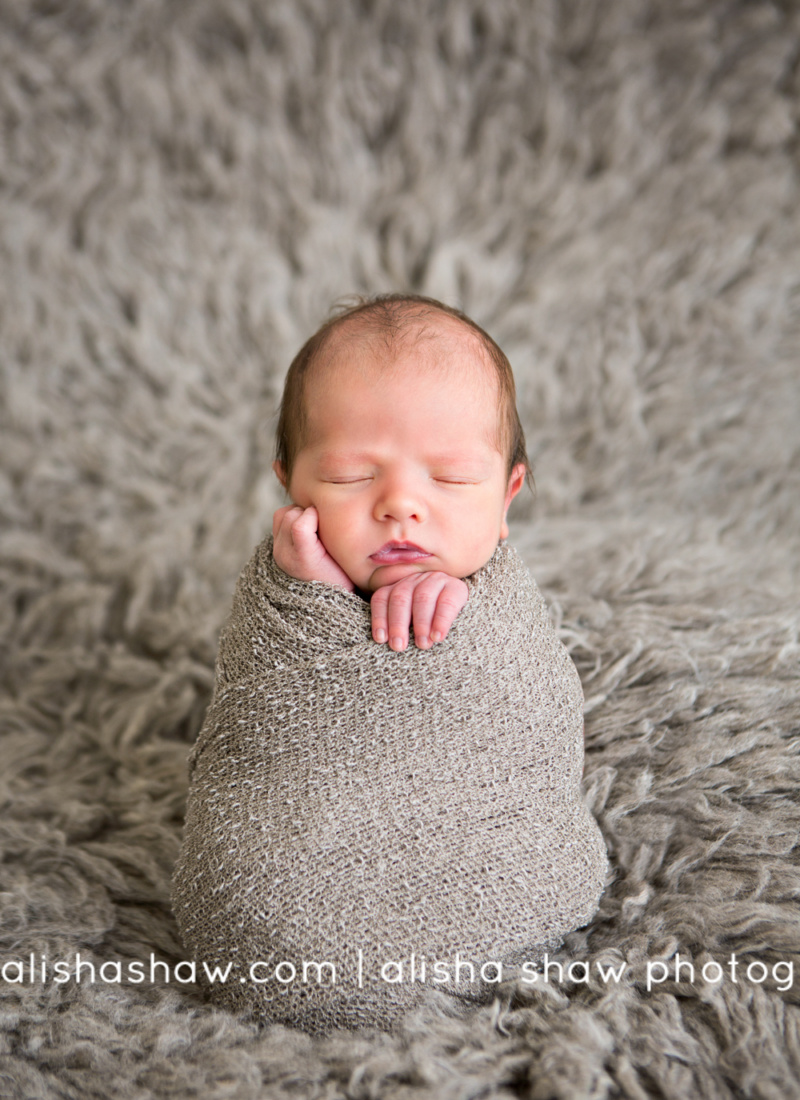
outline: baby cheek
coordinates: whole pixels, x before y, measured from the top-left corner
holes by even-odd
[[[340,551],[350,554],[358,548],[360,525],[357,521],[357,516],[353,514],[353,510],[342,506],[336,507],[326,506],[325,502],[321,502],[318,508],[320,538],[327,540]]]
[[[451,572],[459,577],[469,576],[487,563],[494,553],[499,541],[499,533],[488,524],[482,528],[478,529],[476,516],[476,525],[471,534],[465,534],[456,550],[459,565]]]
[[[304,508],[312,506],[317,506],[306,488],[302,485],[292,482],[289,487],[288,494],[294,505]]]

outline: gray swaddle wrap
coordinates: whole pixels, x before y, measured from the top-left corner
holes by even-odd
[[[214,697],[190,759],[190,784],[184,843],[174,876],[173,905],[183,940],[199,963],[231,967],[227,981],[210,986],[217,1003],[317,1032],[335,1026],[388,1025],[429,987],[460,992],[477,989],[463,964],[455,983],[455,962],[540,957],[541,949],[592,918],[603,888],[607,862],[602,835],[580,796],[583,758],[582,688],[576,669],[554,630],[541,595],[517,553],[502,542],[488,564],[467,580],[470,596],[445,641],[424,652],[413,645],[400,654],[372,641],[370,607],[362,598],[332,585],[294,580],[275,566],[270,537],[260,545],[239,578],[231,614],[220,638]]]

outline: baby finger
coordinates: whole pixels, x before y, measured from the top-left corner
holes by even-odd
[[[272,529],[273,538],[277,538],[282,528],[288,514],[292,510],[293,506],[287,505],[276,510],[273,516]]]
[[[413,593],[412,608],[412,617],[415,641],[418,648],[429,649],[434,642],[431,637],[435,611],[440,594],[445,584],[445,575],[437,573],[428,573],[416,586]]]
[[[387,615],[388,621],[387,629],[390,648],[398,652],[405,650],[408,644],[409,636],[409,628],[412,616],[412,596],[414,585],[406,583],[409,579],[405,578],[400,582],[389,587]]]
[[[464,581],[456,578],[450,578],[441,590],[437,601],[431,629],[431,639],[434,643],[445,639],[456,617],[466,604],[468,599],[468,588]]]
[[[312,505],[304,509],[297,507],[298,515],[292,526],[292,539],[296,544],[304,549],[316,545],[317,539],[318,515],[316,510]]]
[[[387,641],[388,633],[387,608],[390,587],[384,587],[376,590],[370,600],[372,633],[373,639],[381,645]]]

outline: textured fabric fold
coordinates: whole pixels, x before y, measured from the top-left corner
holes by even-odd
[[[388,1026],[428,988],[476,997],[513,960],[536,960],[567,933],[591,920],[603,888],[607,866],[604,841],[580,794],[583,760],[583,695],[576,669],[554,629],[538,589],[515,550],[502,543],[486,566],[468,579],[469,599],[445,641],[430,649],[396,653],[371,640],[369,604],[336,586],[290,579],[275,563],[269,538],[258,547],[239,579],[229,620],[221,634],[214,697],[190,759],[190,786],[183,848],[174,875],[173,904],[184,943],[201,965],[229,970],[225,981],[208,982],[217,1003],[316,1032],[339,1026]]]

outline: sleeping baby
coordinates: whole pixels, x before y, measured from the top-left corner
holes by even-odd
[[[484,998],[497,981],[533,971],[544,954],[595,914],[608,867],[602,835],[580,796],[583,761],[583,695],[577,671],[551,624],[543,599],[518,555],[506,543],[508,506],[530,475],[510,364],[496,343],[466,316],[426,297],[389,295],[364,302],[332,318],[301,349],[288,371],[280,414],[275,471],[292,502],[274,513],[272,535],[261,543],[239,579],[230,616],[220,638],[213,700],[190,759],[190,786],[184,843],[174,877],[173,901],[180,932],[218,1004],[314,1032],[361,1026],[389,1027],[428,990],[439,990],[453,1006]]]

